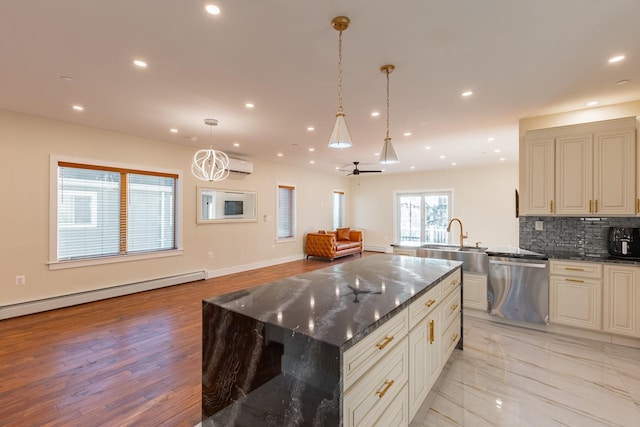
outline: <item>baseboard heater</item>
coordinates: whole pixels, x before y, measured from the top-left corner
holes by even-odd
[[[205,271],[198,271],[178,275],[144,281],[67,295],[39,300],[21,303],[0,307],[0,320],[71,306],[126,295],[175,285],[205,279]]]

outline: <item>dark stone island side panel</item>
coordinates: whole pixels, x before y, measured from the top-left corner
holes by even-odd
[[[263,426],[339,426],[340,370],[339,348],[245,316],[209,303],[203,302],[203,347],[202,412],[203,426],[256,426],[256,419]]]

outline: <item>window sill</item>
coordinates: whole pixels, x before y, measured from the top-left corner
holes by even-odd
[[[50,261],[48,264],[49,270],[58,270],[72,268],[109,264],[125,262],[161,258],[183,255],[183,249],[176,249],[174,250],[162,251],[131,255],[125,255],[74,260],[62,261]]]

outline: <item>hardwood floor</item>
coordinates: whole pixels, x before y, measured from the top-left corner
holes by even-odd
[[[303,260],[245,272],[27,316],[0,321],[0,426],[193,426],[201,422],[201,301],[209,297],[357,259],[357,256],[348,256],[331,262],[313,259]]]

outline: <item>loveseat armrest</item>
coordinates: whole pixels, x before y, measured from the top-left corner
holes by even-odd
[[[336,250],[336,235],[329,233],[324,234],[318,233],[308,233],[306,236],[306,244],[305,250],[307,257],[312,256],[332,258],[335,256]]]
[[[358,230],[350,230],[350,235],[349,240],[351,241],[355,241],[362,242],[363,238],[362,233],[362,231]]]

